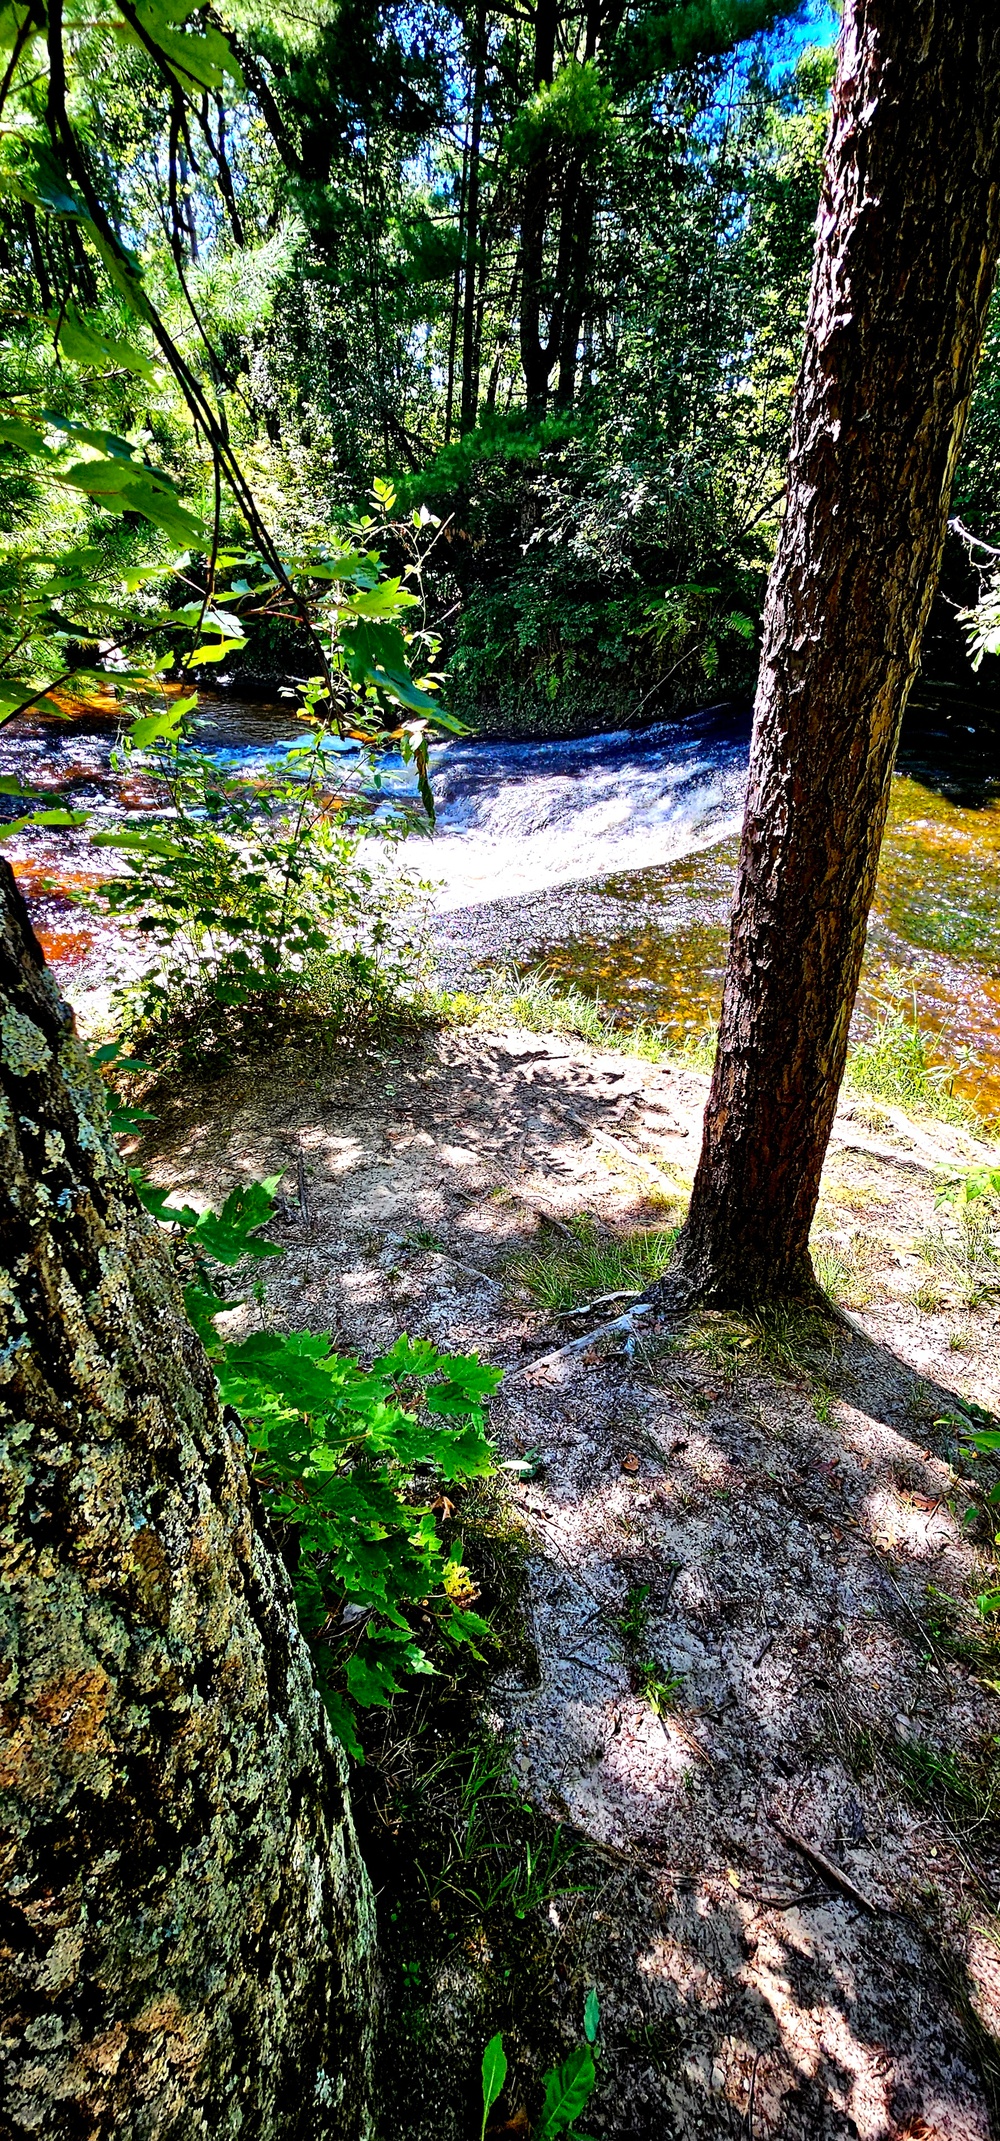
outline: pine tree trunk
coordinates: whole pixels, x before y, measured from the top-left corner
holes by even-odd
[[[478,416],[479,370],[479,336],[477,332],[477,274],[480,239],[479,199],[480,193],[482,124],[485,94],[487,28],[485,6],[481,0],[474,18],[474,65],[465,243],[461,410],[460,427],[462,437],[475,428]]]
[[[285,1576],[259,1532],[239,1425],[220,1415],[211,1368],[184,1315],[165,1242],[137,1203],[105,1121],[100,1089],[44,965],[8,865],[0,862],[0,1625],[0,1846],[5,1901],[0,1916],[0,2134],[77,2141],[361,2140],[368,2132],[373,1912],[346,1796],[344,1759],[330,1738]]]
[[[1000,243],[1000,10],[968,0],[847,0],[840,41],[803,364],[795,400],[786,515],[768,592],[746,816],[739,863],[719,1043],[689,1219],[659,1300],[739,1303],[810,1289],[809,1234],[846,1054],[898,738],[940,563],[951,489]]]
[[[546,226],[551,192],[551,152],[544,142],[537,147],[523,176],[519,254],[522,271],[518,308],[520,349],[527,413],[536,421],[546,415],[549,376],[554,358],[550,332],[548,342],[542,343],[541,334]],[[533,85],[536,92],[545,84],[552,85],[555,69],[555,46],[558,17],[557,0],[535,0],[534,22]]]

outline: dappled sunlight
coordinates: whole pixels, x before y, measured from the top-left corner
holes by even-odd
[[[695,1152],[706,1083],[681,1067],[599,1052],[566,1037],[471,1030],[324,1061],[289,1058],[280,1076],[240,1070],[203,1105],[198,1095],[167,1094],[157,1129],[157,1176],[209,1187],[284,1169],[283,1259],[265,1272],[267,1321],[336,1330],[341,1347],[369,1358],[404,1329],[455,1350],[480,1350],[506,1370],[494,1413],[511,1515],[525,1546],[531,1666],[500,1673],[490,1692],[524,1801],[599,1855],[601,1940],[615,1943],[614,1994],[670,2074],[679,2135],[694,2138],[705,2116],[743,2118],[754,2083],[754,2141],[909,2141],[918,2106],[931,2104],[947,2141],[986,2141],[979,2090],[955,2013],[939,1993],[937,1953],[973,1954],[969,1915],[988,1841],[981,1822],[959,1847],[935,1780],[933,1749],[951,1750],[972,1790],[997,1720],[972,1604],[981,1554],[954,1504],[953,1445],[933,1424],[955,1405],[955,1382],[997,1402],[990,1305],[961,1312],[978,1350],[949,1352],[954,1316],[929,1318],[891,1298],[877,1264],[872,1305],[845,1319],[705,1315],[678,1326],[649,1321],[562,1351],[622,1305],[582,1317],[541,1306],[520,1275],[579,1248],[581,1214],[599,1249],[661,1224]],[[935,1171],[898,1123],[873,1132],[846,1108],[828,1169],[827,1208],[878,1209],[887,1244],[915,1237],[932,1220]],[[825,1854],[864,1901],[839,1893],[774,1823]],[[1000,2003],[980,1940],[976,1981],[991,2018]],[[933,1866],[935,1918],[919,1902]],[[957,1150],[964,1131],[934,1130]],[[904,1350],[920,1338],[919,1373]],[[307,1209],[295,1196],[301,1162]]]

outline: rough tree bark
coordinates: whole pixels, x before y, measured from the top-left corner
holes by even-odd
[[[184,1315],[166,1247],[136,1201],[106,1123],[100,1090],[45,967],[8,865],[0,862],[0,1761],[0,2134],[77,2141],[226,2141],[359,2140],[367,2134],[373,1932],[370,1892],[353,1831],[341,1754],[330,1738],[284,1574],[258,1531],[240,1429],[219,1413],[211,1369]]]
[[[1000,243],[1000,9],[967,0],[847,0],[839,47],[804,355],[794,406],[786,515],[768,592],[747,806],[739,863],[718,1050],[690,1213],[674,1265],[653,1296],[668,1306],[696,1300],[733,1304],[812,1288],[808,1238],[843,1071],[899,732],[939,568],[951,489]]]

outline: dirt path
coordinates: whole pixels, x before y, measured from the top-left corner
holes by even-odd
[[[551,1905],[552,1994],[570,2043],[578,2031],[580,1986],[597,1982],[604,2018],[603,2080],[583,2123],[592,2135],[755,2136],[757,2141],[984,2141],[998,2130],[1000,1970],[996,1804],[1000,1804],[1000,1661],[971,1602],[982,1583],[982,1553],[962,1527],[954,1432],[934,1424],[964,1396],[1000,1410],[996,1305],[933,1201],[942,1161],[970,1164],[972,1140],[855,1104],[838,1118],[817,1234],[850,1316],[841,1329],[774,1321],[762,1331],[716,1315],[656,1329],[654,1317],[539,1370],[531,1366],[582,1326],[546,1317],[510,1280],[510,1259],[561,1237],[545,1224],[588,1212],[612,1231],[668,1221],[694,1168],[706,1082],[691,1073],[536,1035],[464,1031],[332,1068],[304,1055],[167,1102],[146,1158],[156,1178],[211,1202],[238,1178],[285,1171],[284,1261],[267,1272],[267,1321],[334,1330],[341,1345],[370,1354],[404,1329],[480,1353],[508,1371],[493,1417],[504,1455],[530,1454],[531,1477],[510,1488],[529,1536],[530,1617],[539,1670],[501,1676],[490,1693],[527,1797],[591,1841],[602,1873],[596,1891]],[[442,1993],[442,2027],[463,2086],[480,2058],[479,2009]],[[412,2133],[449,2141],[467,2129],[432,2112]]]

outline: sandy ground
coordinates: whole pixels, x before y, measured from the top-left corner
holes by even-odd
[[[301,1054],[165,1100],[143,1155],[155,1179],[211,1203],[238,1179],[285,1171],[284,1260],[267,1268],[266,1321],[333,1331],[340,1345],[370,1356],[403,1329],[482,1354],[507,1372],[492,1417],[503,1455],[532,1452],[532,1477],[509,1489],[529,1534],[529,1611],[538,1672],[501,1676],[490,1695],[528,1797],[591,1841],[603,1874],[597,1889],[550,1910],[559,1952],[551,1996],[578,2031],[580,1986],[596,1981],[603,2011],[602,2082],[582,2123],[595,2136],[781,2136],[783,2141],[983,2141],[997,2132],[1000,1945],[996,1822],[1000,1708],[972,1599],[982,1583],[983,1553],[963,1527],[954,1433],[935,1424],[963,1395],[1000,1409],[996,1294],[978,1297],[933,1200],[942,1165],[970,1164],[968,1135],[854,1104],[840,1113],[817,1231],[841,1272],[848,1319],[816,1333],[771,1331],[769,1355],[735,1320],[711,1315],[670,1327],[650,1317],[549,1365],[533,1366],[582,1326],[548,1319],[511,1280],[511,1258],[553,1238],[544,1223],[587,1211],[610,1229],[665,1222],[694,1170],[706,1081],[693,1073],[536,1035],[463,1030],[337,1064]],[[451,2003],[449,2061],[479,2063],[476,2010]],[[987,1782],[966,1798],[933,1782],[927,1747]],[[631,1651],[617,1623],[643,1585],[648,1627]],[[645,1661],[676,1687],[662,1716],[642,1692]],[[824,1853],[842,1879],[823,1873],[802,1845]],[[435,2141],[466,2132],[434,2115]],[[915,1246],[938,1235],[930,1262]]]

